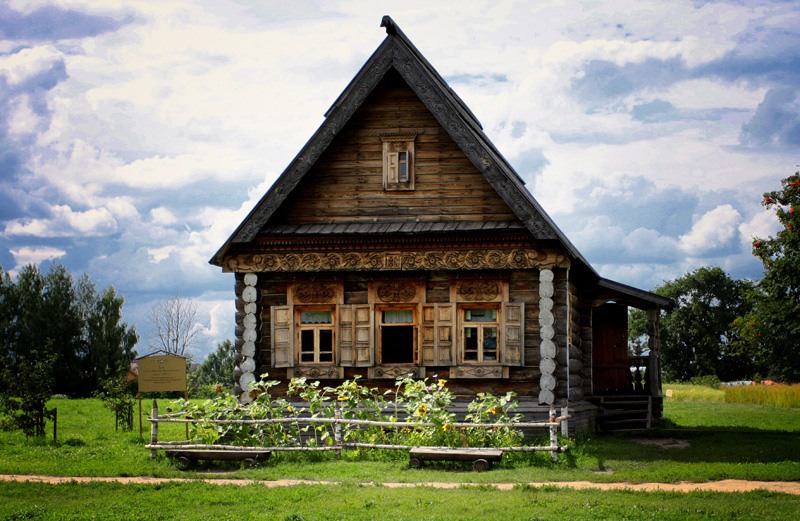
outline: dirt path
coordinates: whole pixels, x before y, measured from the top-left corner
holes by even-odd
[[[620,490],[657,491],[676,491],[681,492],[702,491],[725,492],[731,493],[761,490],[790,494],[800,495],[800,482],[777,482],[734,480],[723,480],[714,482],[694,483],[629,483],[625,482],[599,483],[585,481],[541,482],[527,483],[531,486],[553,486],[577,489]],[[0,481],[9,482],[37,482],[55,484],[75,482],[79,483],[100,482],[155,484],[170,482],[193,482],[199,479],[179,478],[128,477],[63,477],[32,475],[0,475]],[[312,484],[335,485],[337,482],[302,480],[278,480],[274,481],[231,479],[200,479],[207,483],[222,485],[237,485],[241,486],[257,484],[270,488]],[[465,483],[433,482],[425,483],[384,483],[380,485],[391,488],[406,488],[420,486],[447,489],[463,487]],[[500,490],[510,490],[517,484],[513,483],[496,483],[491,485]],[[375,483],[365,483],[361,485],[372,485]],[[485,486],[484,482],[476,485]]]

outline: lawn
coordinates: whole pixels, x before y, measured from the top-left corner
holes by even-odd
[[[585,480],[591,481],[666,482],[736,479],[800,481],[800,409],[708,402],[666,401],[664,426],[641,434],[585,436],[571,442],[571,450],[553,464],[546,453],[507,457],[490,472],[473,473],[467,465],[449,464],[429,465],[422,469],[409,469],[406,452],[384,452],[302,455],[280,453],[261,466],[244,469],[235,464],[201,464],[196,471],[184,472],[166,458],[151,459],[138,432],[115,431],[113,415],[96,400],[53,400],[59,411],[58,443],[29,441],[18,432],[0,432],[0,474],[47,474],[67,476],[132,476],[238,478],[262,480],[295,479],[335,481],[341,485],[324,487],[308,485],[278,489],[200,484],[122,485],[105,483],[60,485],[0,483],[0,519],[82,519],[94,516],[105,519],[165,519],[180,516],[192,519],[366,519],[391,517],[398,519],[553,519],[609,519],[761,518],[768,511],[772,519],[790,519],[800,508],[799,497],[761,492],[743,494],[564,491],[558,488],[532,488],[525,483]],[[423,486],[408,489],[362,486],[366,483],[394,483],[456,482],[469,484],[473,487],[437,491]],[[162,425],[160,439],[181,439],[181,426]],[[519,484],[512,490],[500,491],[484,486],[499,482]],[[674,439],[670,449],[648,443]],[[186,513],[185,505],[203,505]]]

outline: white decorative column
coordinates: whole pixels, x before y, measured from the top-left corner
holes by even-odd
[[[554,272],[550,269],[540,269],[539,276],[539,321],[541,342],[540,347],[540,383],[539,404],[553,405],[555,398],[554,392],[556,384],[555,372],[556,368],[555,358],[557,353],[557,349],[554,339],[555,335],[553,307],[554,283]]]
[[[257,312],[258,291],[256,287],[257,281],[257,275],[253,273],[247,273],[244,277],[245,288],[242,293],[245,314],[243,320],[243,343],[241,351],[241,359],[239,367],[241,374],[239,378],[239,384],[242,390],[239,400],[242,404],[250,403],[252,399],[249,394],[251,384],[257,380],[254,374],[256,367],[255,355],[256,351],[255,342],[257,338],[257,329],[258,323]]]

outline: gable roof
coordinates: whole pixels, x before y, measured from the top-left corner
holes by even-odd
[[[498,193],[533,236],[538,239],[554,239],[560,241],[574,258],[589,266],[587,262],[525,188],[524,182],[486,136],[479,121],[433,67],[421,54],[389,16],[384,16],[380,26],[385,27],[388,35],[324,115],[326,119],[265,195],[211,260],[212,264],[220,265],[224,254],[233,243],[245,243],[251,241],[298,185],[303,177],[370,94],[391,67],[397,71],[472,163]]]
[[[323,123],[262,198],[209,262],[221,267],[226,253],[233,244],[251,242],[300,183],[302,179],[366,100],[389,70],[395,69],[458,146],[472,164],[484,177],[514,213],[527,231],[536,239],[558,241],[575,261],[581,264],[597,281],[602,279],[527,190],[522,179],[485,134],[481,124],[469,108],[418,50],[389,16],[383,16],[381,23],[388,33],[386,37],[327,111]],[[282,233],[314,233],[320,226],[282,227]],[[387,225],[389,232],[413,233],[417,231],[431,231],[426,227],[421,229]],[[352,227],[343,224],[344,228],[352,232]],[[443,224],[445,231],[450,225]]]

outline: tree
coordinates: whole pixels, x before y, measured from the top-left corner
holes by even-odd
[[[59,317],[52,318],[49,313],[60,312],[59,305],[63,290],[59,285],[60,272],[48,280],[57,282],[57,287],[51,293],[47,286],[47,280],[36,266],[28,265],[22,269],[14,285],[4,273],[2,287],[3,327],[5,331],[2,342],[4,364],[0,373],[0,405],[4,414],[11,418],[12,424],[23,430],[27,436],[43,437],[45,433],[45,420],[51,416],[45,405],[51,397],[55,386],[54,375],[60,352],[55,343],[59,338],[74,345],[65,334],[69,327],[62,328],[57,322]]]
[[[677,308],[660,320],[663,367],[665,378],[669,380],[685,381],[694,377],[714,375],[721,380],[735,380],[749,376],[756,368],[749,353],[740,349],[739,335],[734,325],[735,320],[749,311],[750,307],[747,296],[754,286],[749,280],[733,280],[720,267],[702,267],[680,278],[665,283],[656,289],[656,293],[674,299]]]
[[[93,388],[97,388],[103,380],[123,377],[136,355],[134,348],[138,341],[138,336],[135,329],[122,322],[122,308],[124,301],[123,297],[118,297],[113,287],[108,287],[97,297],[86,322],[86,328],[88,343],[90,347],[87,363],[92,380]]]
[[[156,350],[160,349],[168,353],[184,356],[187,351],[194,345],[197,335],[201,330],[201,326],[196,323],[196,304],[192,301],[175,296],[171,299],[158,302],[148,313],[148,318],[155,331],[155,336],[151,342],[151,347]]]
[[[217,350],[211,353],[192,375],[193,384],[197,386],[208,385],[221,384],[226,387],[232,387],[234,380],[234,372],[236,355],[236,351],[234,346],[230,340],[225,340],[217,345]]]
[[[800,382],[800,214],[800,171],[782,180],[780,189],[763,194],[762,206],[774,211],[782,227],[774,237],[756,238],[752,241],[753,254],[761,260],[764,267],[764,276],[749,297],[754,310],[738,321],[737,325],[747,345],[752,345],[765,373],[773,379],[792,382]]]
[[[99,297],[89,277],[84,275],[76,284],[70,273],[61,265],[53,264],[46,276],[33,264],[22,268],[15,283],[8,274],[3,274],[0,283],[0,342],[3,366],[11,376],[9,387],[14,387],[18,396],[22,394],[21,385],[36,385],[30,374],[46,370],[37,366],[47,360],[47,382],[52,382],[48,391],[75,396],[87,396],[97,389],[100,380],[123,373],[134,355],[133,349],[138,339],[134,329],[121,322],[123,300],[110,286]]]

